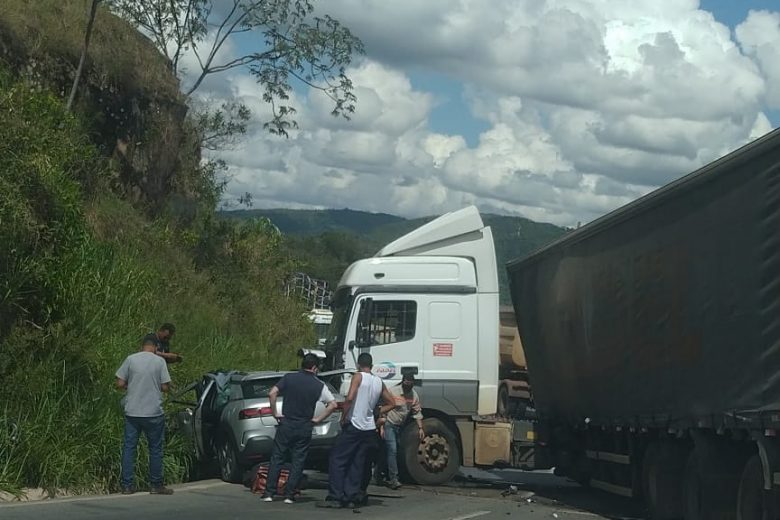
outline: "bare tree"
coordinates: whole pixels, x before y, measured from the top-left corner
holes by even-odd
[[[262,91],[263,99],[272,106],[273,118],[264,125],[270,132],[286,136],[289,129],[298,127],[293,118],[296,109],[288,104],[293,81],[299,81],[328,95],[334,103],[332,114],[348,118],[354,112],[356,99],[352,91],[354,86],[344,71],[355,54],[363,52],[363,44],[333,17],[316,14],[311,0],[113,0],[114,9],[149,37],[169,61],[172,71],[180,76],[183,56],[189,52],[193,54],[200,70],[195,72],[195,79],[184,95],[191,96],[208,76],[237,68],[245,68],[255,77]],[[226,48],[226,42],[242,33],[252,33],[258,36],[258,48],[223,59],[220,52]]]
[[[83,72],[89,47],[98,5],[102,0],[91,0],[91,4],[89,12],[82,51],[66,106],[68,110],[71,110]]]

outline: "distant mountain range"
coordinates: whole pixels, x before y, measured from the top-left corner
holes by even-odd
[[[287,238],[286,242],[292,253],[301,263],[301,270],[313,277],[326,280],[335,287],[344,269],[355,260],[373,255],[386,244],[431,220],[437,216],[414,219],[408,219],[388,214],[363,212],[348,209],[326,210],[256,209],[222,212],[221,217],[244,219],[267,218],[276,225]],[[492,228],[497,255],[502,303],[509,303],[508,281],[505,265],[510,260],[524,256],[563,235],[568,230],[551,224],[538,223],[524,218],[486,214],[482,214],[483,222]]]

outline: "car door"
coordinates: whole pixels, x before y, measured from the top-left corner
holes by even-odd
[[[213,378],[206,376],[201,382],[203,390],[200,395],[198,404],[194,411],[193,418],[194,442],[197,458],[200,460],[205,460],[211,456],[211,450],[209,441],[212,428],[210,424],[204,422],[204,415],[207,411],[205,406],[210,396],[213,396],[216,392],[216,382]]]

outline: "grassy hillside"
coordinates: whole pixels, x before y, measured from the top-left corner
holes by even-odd
[[[216,368],[258,369],[294,367],[296,348],[314,338],[301,303],[284,297],[279,282],[297,267],[286,251],[278,231],[262,222],[229,222],[214,218],[214,202],[220,194],[208,174],[182,158],[169,157],[174,180],[157,183],[156,207],[162,208],[186,191],[181,187],[186,179],[202,188],[187,192],[200,209],[187,221],[158,212],[154,219],[129,178],[123,180],[128,160],[119,158],[102,144],[125,130],[129,120],[107,118],[103,108],[81,102],[73,114],[64,109],[63,91],[55,87],[73,71],[73,50],[81,25],[74,20],[84,14],[84,1],[13,0],[0,11],[0,161],[0,447],[0,490],[19,494],[26,486],[74,492],[102,492],[118,489],[123,419],[113,375],[124,357],[139,350],[141,336],[166,320],[178,326],[171,347],[182,354],[185,362],[170,367],[174,390]],[[159,67],[159,55],[130,28],[101,10],[87,77],[106,81],[105,97],[122,106],[133,87],[147,91],[131,102],[144,101],[155,115],[159,112],[154,96],[175,92],[176,80]],[[191,447],[174,432],[174,405],[166,403],[169,420],[164,466],[167,483],[186,480],[192,471]],[[139,490],[146,485],[148,459],[142,442],[137,467]],[[159,127],[156,120],[139,116],[131,122],[139,136]],[[185,121],[171,117],[164,122],[169,135],[181,129]],[[138,160],[131,169],[147,180],[153,176]],[[151,161],[145,167],[162,172],[160,163]],[[144,84],[123,83],[125,74]]]
[[[435,216],[417,219],[406,219],[396,216],[349,210],[281,210],[274,209],[222,212],[221,216],[232,219],[267,218],[287,236],[286,243],[292,255],[300,260],[302,268],[311,276],[327,280],[334,287],[344,270],[352,261],[373,255],[386,244],[433,219]],[[511,260],[523,256],[563,235],[567,230],[553,225],[534,222],[525,218],[485,214],[482,220],[492,228],[499,268],[499,278],[502,302],[509,303],[508,280],[504,266]]]

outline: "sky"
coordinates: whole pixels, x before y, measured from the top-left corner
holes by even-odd
[[[251,108],[254,115],[245,138],[233,148],[217,154],[228,163],[230,179],[224,201],[227,207],[248,191],[256,208],[347,208],[414,217],[439,214],[473,204],[485,212],[515,215],[566,226],[585,224],[745,144],[780,125],[780,5],[774,0],[504,0],[330,0],[316,3],[362,39],[367,53],[354,61],[348,72],[355,85],[358,107],[350,122],[330,116],[330,100],[319,92],[297,85],[293,98],[299,127],[286,138],[270,135],[261,126],[270,113],[253,78],[243,69],[209,77],[197,93],[212,100],[237,99]],[[226,59],[258,44],[246,35],[222,50]]]

